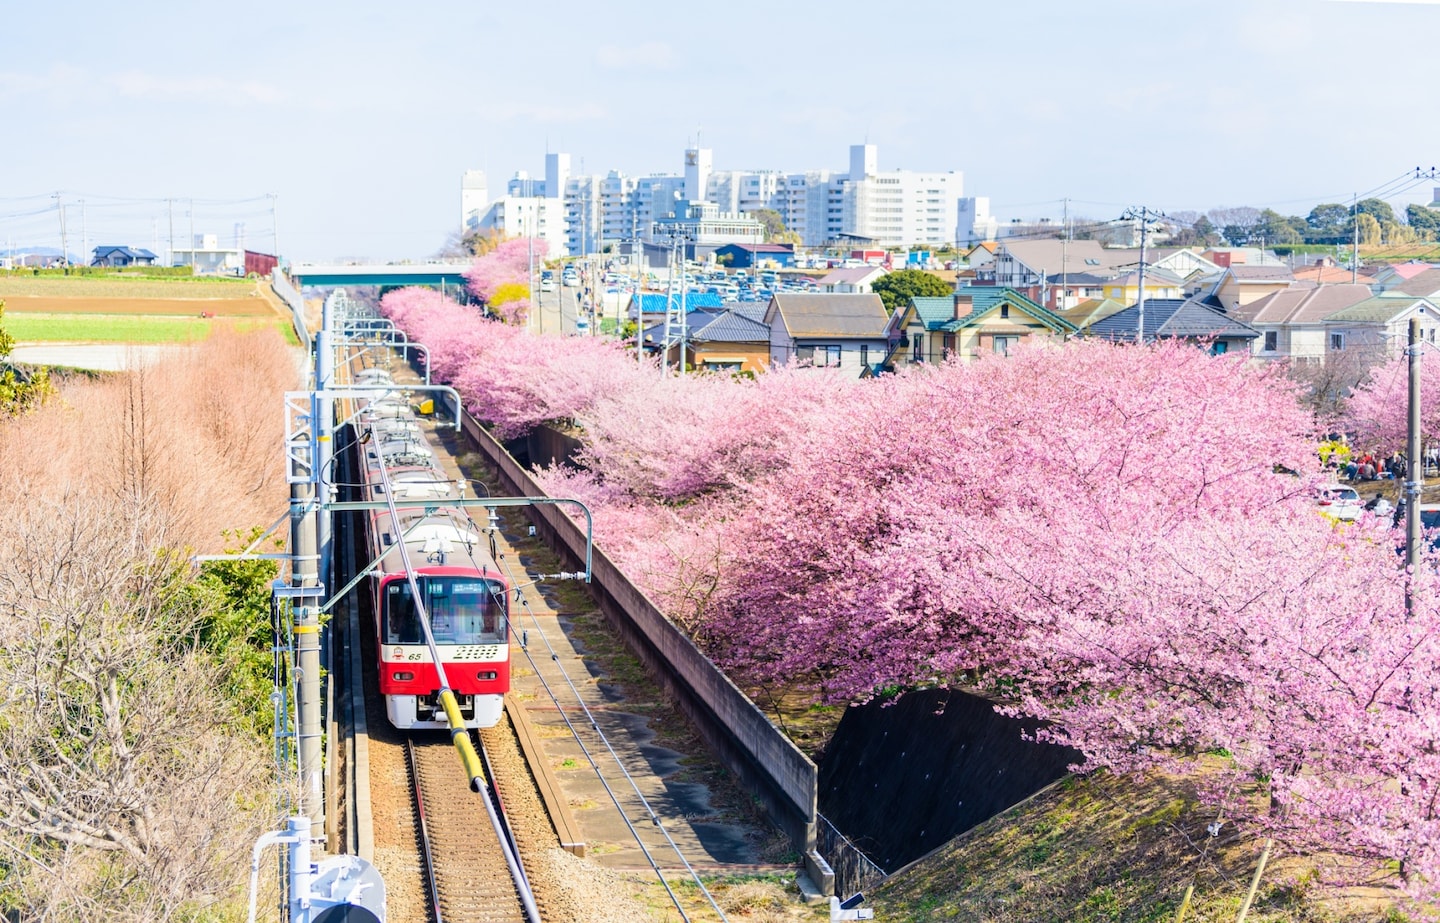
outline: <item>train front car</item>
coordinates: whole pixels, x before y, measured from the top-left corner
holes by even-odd
[[[393,499],[396,515],[384,508],[367,518],[370,553],[378,562],[372,578],[380,693],[385,697],[387,718],[397,729],[449,727],[439,700],[439,675],[423,634],[420,611],[427,615],[440,660],[467,727],[491,727],[499,720],[509,683],[508,586],[490,554],[488,540],[459,506],[446,505],[461,496],[461,486],[445,477],[407,404],[395,394],[372,401],[361,414],[363,470],[370,500]],[[414,574],[413,586],[404,566],[407,557]],[[414,604],[417,589],[421,605]]]
[[[467,728],[491,727],[499,720],[509,682],[507,584],[489,560],[488,550],[471,522],[454,510],[437,511],[400,507],[398,531],[388,512],[376,518],[375,527],[382,541],[402,535],[415,575],[414,588],[405,571],[397,543],[385,554],[376,582],[380,692],[385,698],[388,721],[398,728],[445,728],[449,725],[439,704],[439,677],[423,634],[420,612],[425,612],[448,683],[455,694]],[[415,606],[415,590],[419,590],[421,606]]]

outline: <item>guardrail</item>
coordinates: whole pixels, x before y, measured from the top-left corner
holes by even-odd
[[[816,852],[817,766],[765,717],[758,707],[655,606],[598,547],[592,553],[591,587],[601,608],[632,650],[659,680],[719,760],[736,776],[742,787],[759,800],[805,860],[811,879],[825,891],[833,890],[833,873]],[[467,413],[462,416],[462,428],[517,495],[541,496],[543,491],[505,448]],[[586,538],[584,530],[556,507],[540,506],[527,508],[531,521],[556,550],[578,562],[584,562]]]

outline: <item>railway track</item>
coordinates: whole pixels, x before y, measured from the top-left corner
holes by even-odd
[[[422,866],[433,923],[529,923],[505,856],[505,852],[485,810],[481,796],[472,791],[448,738],[416,735],[407,740],[406,751],[414,792]]]

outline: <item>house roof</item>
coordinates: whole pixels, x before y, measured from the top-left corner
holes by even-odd
[[[1383,296],[1373,296],[1334,313],[1325,318],[1326,323],[1372,323],[1387,324],[1408,312],[1418,305],[1434,309],[1434,305],[1426,299],[1406,296]]]
[[[1294,282],[1294,276],[1288,267],[1277,265],[1246,265],[1242,264],[1229,267],[1225,274],[1240,284],[1286,282]]]
[[[1293,270],[1293,274],[1296,280],[1323,283],[1351,283],[1352,279],[1359,280],[1372,281],[1372,276],[1363,271],[1352,274],[1350,269],[1332,265],[1313,264]]]
[[[1234,318],[1248,324],[1296,324],[1319,323],[1332,314],[1369,298],[1372,294],[1368,285],[1347,283],[1340,284],[1295,283],[1285,289],[1268,294],[1253,302],[1235,307],[1228,312]]]
[[[1072,332],[1077,328],[1071,322],[1008,287],[975,286],[963,289],[956,295],[955,318],[941,325],[939,329],[954,332],[979,322],[997,305],[1003,303],[1015,307],[1054,330]],[[970,307],[969,313],[963,312],[968,299]]]
[[[155,254],[146,249],[119,245],[107,245],[96,247],[93,252],[95,259],[102,259],[117,252],[131,259],[157,259]]]
[[[686,337],[691,343],[769,343],[769,327],[761,321],[741,314],[733,310],[707,308],[690,311],[686,316]],[[657,344],[664,338],[665,324],[661,322],[648,326],[645,331],[646,340]]]
[[[642,314],[666,314],[672,305],[678,308],[682,306],[688,309],[703,308],[723,308],[724,304],[719,294],[693,290],[686,292],[682,301],[681,292],[663,293],[642,292],[632,297],[630,307],[633,316],[635,301],[638,297]]]
[[[1100,274],[1078,271],[1072,271],[1064,273],[1053,273],[1047,277],[1047,283],[1055,285],[1071,285],[1092,287],[1101,285],[1115,278],[1115,274]]]
[[[1181,276],[1167,269],[1151,265],[1147,269],[1145,275],[1146,284],[1164,285],[1170,287],[1180,287],[1185,281]],[[1111,280],[1127,286],[1133,284],[1138,285],[1138,269]]]
[[[799,294],[785,293],[773,295],[765,317],[771,327],[780,322],[792,338],[834,337],[839,338],[884,338],[889,317],[878,294]]]
[[[855,284],[867,281],[878,275],[882,276],[888,273],[883,267],[875,266],[838,268],[831,271],[819,279],[817,284],[822,285]]]
[[[1233,338],[1256,339],[1259,335],[1255,329],[1195,299],[1152,299],[1145,302],[1145,336],[1147,340],[1162,338],[1194,339]],[[1094,323],[1088,329],[1089,335],[1116,340],[1134,340],[1139,322],[1138,306],[1132,306]]]
[[[924,324],[926,329],[933,330],[950,321],[954,320],[956,316],[956,300],[954,296],[939,296],[935,297],[913,296],[910,300],[916,315]]]
[[[1064,241],[1057,239],[1019,241],[1002,240],[1003,248],[1011,257],[1037,273],[1052,274],[1062,270],[1113,275],[1117,272],[1135,267],[1138,262],[1138,250],[1105,248],[1097,241]]]
[[[996,252],[999,247],[999,243],[995,241],[983,241],[978,243],[967,252],[972,253],[976,250],[982,250],[992,254]]]
[[[1083,331],[1095,323],[1126,309],[1126,305],[1111,299],[1091,299],[1081,302],[1074,307],[1057,312],[1063,318],[1075,326],[1078,330]]]
[[[1433,264],[1416,261],[1401,263],[1391,264],[1383,268],[1381,272],[1408,280],[1413,278],[1424,272],[1434,268]]]
[[[696,342],[731,343],[769,343],[769,326],[762,321],[742,314],[732,310],[728,310],[718,315],[711,316],[705,324],[691,335],[691,339]]]
[[[1431,268],[1414,275],[1398,285],[1394,286],[1392,291],[1398,292],[1419,297],[1430,297],[1440,294],[1440,269]]]
[[[730,243],[717,248],[717,250],[742,250],[757,253],[777,253],[794,254],[794,244],[764,244]]]

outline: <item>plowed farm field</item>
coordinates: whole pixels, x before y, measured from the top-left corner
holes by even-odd
[[[275,324],[293,340],[288,313],[264,286],[268,284],[251,280],[194,279],[137,279],[106,277],[36,277],[0,275],[0,301],[4,301],[4,327],[21,343],[91,342],[130,343],[177,343],[206,338],[213,322],[236,322],[244,329]]]

